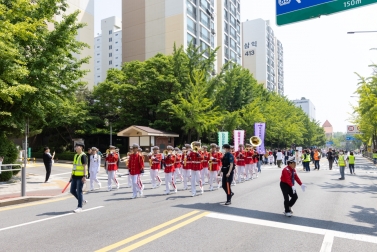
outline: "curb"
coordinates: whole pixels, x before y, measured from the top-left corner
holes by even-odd
[[[33,202],[38,201],[49,199],[56,197],[57,196],[46,197],[48,196],[28,196],[24,197],[21,197],[13,198],[2,200],[0,200],[0,208],[8,206],[22,204],[29,203]]]

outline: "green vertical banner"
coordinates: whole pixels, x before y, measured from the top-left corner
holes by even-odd
[[[222,151],[222,147],[224,144],[228,144],[229,142],[229,133],[227,132],[218,132],[218,144],[220,148],[221,152]]]
[[[26,157],[31,158],[31,148],[29,146],[28,151],[28,156]]]

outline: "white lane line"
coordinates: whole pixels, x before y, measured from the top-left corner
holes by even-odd
[[[334,240],[334,236],[333,232],[329,231],[325,234],[323,241],[320,252],[330,252],[332,251],[332,247]]]
[[[37,223],[42,222],[49,220],[55,219],[67,216],[77,214],[73,212],[71,213],[69,213],[52,217],[38,220],[21,224],[8,227],[0,229],[0,232],[3,231],[11,229],[28,225]],[[96,207],[83,210],[82,212],[85,212],[97,209],[104,207],[105,206],[100,206]]]
[[[232,221],[245,223],[257,225],[270,227],[283,229],[302,232],[310,233],[314,234],[325,235],[329,232],[331,232],[334,238],[335,237],[349,239],[377,244],[377,237],[373,236],[356,234],[343,232],[311,227],[297,225],[271,221],[264,220],[252,218],[244,217],[230,215],[217,213],[211,213],[205,216],[212,218]]]

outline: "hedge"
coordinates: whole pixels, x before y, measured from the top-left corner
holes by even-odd
[[[18,153],[18,151],[14,143],[8,139],[5,133],[6,132],[0,132],[0,156],[5,158],[4,159],[2,163],[3,165],[8,164],[14,164],[17,159]],[[3,170],[9,169],[11,169],[6,167],[2,167],[2,173],[0,175],[0,181],[7,181],[11,179],[14,173],[16,174],[19,172],[4,172]]]

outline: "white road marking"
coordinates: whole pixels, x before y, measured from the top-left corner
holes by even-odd
[[[43,222],[49,220],[55,219],[67,216],[77,214],[73,212],[71,213],[69,213],[52,217],[38,220],[21,224],[8,227],[0,229],[0,232],[3,231],[11,229],[28,225],[36,223]],[[85,212],[98,209],[103,207],[105,206],[100,206],[96,207],[83,210],[82,212]]]
[[[330,252],[332,251],[332,247],[334,240],[334,236],[333,232],[329,231],[325,234],[323,241],[320,252]]]
[[[377,244],[377,237],[367,235],[363,235],[343,232],[336,231],[325,229],[310,227],[284,223],[264,220],[252,218],[238,216],[216,213],[211,213],[205,217],[208,217],[218,219],[233,221],[251,224],[270,227],[302,232],[310,233],[314,234],[325,235],[330,232],[331,232],[332,237],[342,238]],[[324,238],[324,242],[329,240],[325,239]]]

